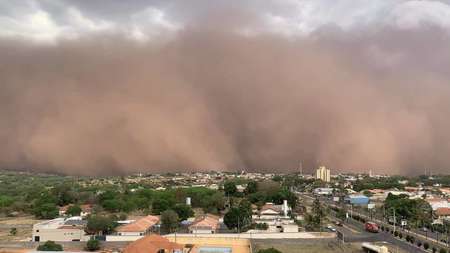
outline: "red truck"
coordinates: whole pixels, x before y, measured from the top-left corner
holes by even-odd
[[[376,223],[372,222],[366,222],[364,226],[366,231],[374,233],[378,233],[379,231],[379,227]]]

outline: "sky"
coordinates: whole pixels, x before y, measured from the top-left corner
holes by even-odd
[[[0,167],[85,175],[123,174],[138,171],[148,172],[210,170],[296,171],[301,163],[307,171],[323,164],[337,171],[372,172],[396,174],[449,173],[450,163],[450,1],[402,0],[311,0],[185,1],[101,0],[95,1],[73,0],[0,0]]]

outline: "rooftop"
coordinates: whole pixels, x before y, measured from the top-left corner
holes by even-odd
[[[118,232],[144,232],[148,230],[150,228],[155,225],[159,222],[160,218],[157,216],[148,215],[129,224],[124,225],[120,226],[115,230]]]
[[[124,248],[123,253],[157,253],[160,249],[164,249],[167,252],[173,252],[173,250],[178,250],[183,251],[184,245],[172,242],[171,243],[168,239],[158,235],[152,235],[146,236],[140,239],[135,241],[128,245]]]

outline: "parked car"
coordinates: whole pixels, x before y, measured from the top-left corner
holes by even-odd
[[[330,225],[329,224],[326,228],[332,232],[336,232],[336,229]]]
[[[364,227],[366,231],[374,233],[378,233],[379,232],[379,228],[378,224],[377,224],[373,222],[366,222],[364,226]]]

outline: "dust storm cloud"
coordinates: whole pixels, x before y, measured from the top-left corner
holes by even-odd
[[[322,164],[343,171],[366,171],[372,169],[382,173],[421,173],[426,168],[445,173],[450,165],[450,41],[448,32],[436,27],[426,27],[414,31],[398,29],[374,29],[349,33],[334,27],[323,27],[309,36],[289,38],[273,34],[241,34],[229,27],[239,25],[230,20],[224,24],[208,15],[203,21],[209,25],[186,27],[167,40],[139,42],[126,39],[116,33],[92,34],[73,40],[62,40],[55,44],[43,45],[19,39],[0,39],[0,168],[31,169],[83,175],[118,174],[136,171],[231,170],[242,168],[255,171],[272,169],[291,170],[297,168],[300,160],[307,169]]]

